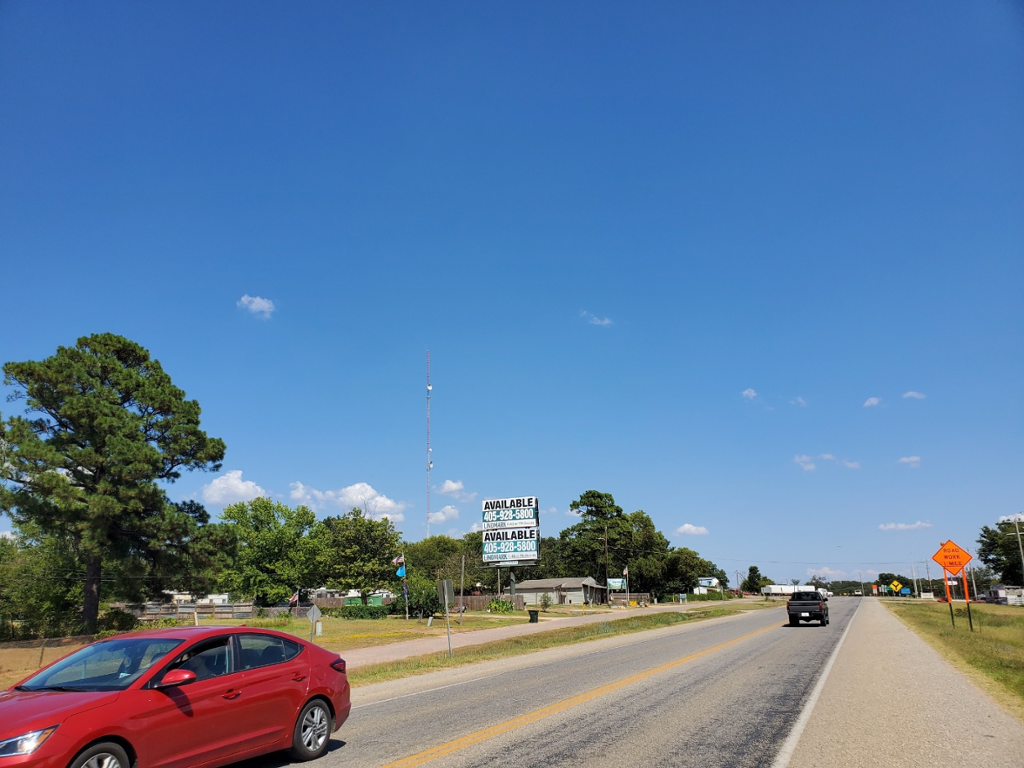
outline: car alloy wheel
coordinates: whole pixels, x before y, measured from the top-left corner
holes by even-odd
[[[116,756],[108,753],[103,753],[92,757],[83,764],[83,768],[124,768]]]
[[[292,755],[301,760],[310,760],[321,756],[327,749],[329,737],[332,727],[332,716],[325,702],[316,699],[306,704],[297,721],[293,738]]]

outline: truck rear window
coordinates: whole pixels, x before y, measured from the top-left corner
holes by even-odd
[[[821,596],[815,592],[798,592],[793,594],[791,599],[795,601],[810,601],[817,602],[821,600]]]

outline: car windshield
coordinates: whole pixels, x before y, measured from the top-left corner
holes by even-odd
[[[796,601],[821,601],[821,595],[816,592],[798,592],[793,594],[792,599]]]
[[[181,644],[184,640],[172,638],[115,638],[85,647],[19,685],[19,690],[108,691],[124,690],[136,680],[149,668]]]

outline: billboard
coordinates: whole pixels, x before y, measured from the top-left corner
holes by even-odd
[[[540,540],[539,521],[539,499],[534,496],[501,499],[489,499],[482,502],[483,563],[499,566],[504,565],[532,565],[539,561],[539,544]]]
[[[607,581],[607,586],[609,590],[626,590],[626,578],[608,578]]]

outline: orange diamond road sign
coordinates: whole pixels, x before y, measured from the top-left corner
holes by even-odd
[[[950,540],[943,544],[935,554],[932,559],[945,569],[951,574],[956,575],[973,559],[971,555]]]

